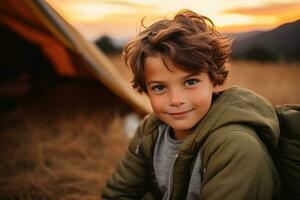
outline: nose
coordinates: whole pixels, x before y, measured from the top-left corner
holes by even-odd
[[[180,106],[184,104],[184,98],[182,92],[176,90],[172,90],[170,93],[169,100],[170,98],[170,105],[174,107],[176,107]]]

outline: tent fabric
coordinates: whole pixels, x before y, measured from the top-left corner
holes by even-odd
[[[16,1],[5,1],[0,8],[2,12],[1,21],[14,31],[30,42],[37,44],[48,57],[53,64],[57,73],[61,75],[70,76],[75,75],[76,71],[74,67],[71,62],[68,53],[63,45],[56,38],[51,35],[39,19],[42,19],[42,15],[37,13],[37,17],[34,17],[31,13],[33,12],[27,12],[31,9],[25,10],[26,6],[32,9],[33,5],[27,3],[33,1],[24,1],[28,4],[25,6]],[[63,43],[66,44],[66,42]],[[67,45],[70,46],[70,44]]]
[[[27,40],[38,45],[55,67],[56,72],[61,75],[70,76],[74,76],[79,72],[78,68],[83,67],[87,69],[100,81],[113,92],[129,104],[138,109],[147,113],[151,111],[150,103],[146,99],[146,97],[141,96],[132,89],[129,82],[123,78],[119,72],[106,56],[99,49],[95,44],[90,43],[84,38],[61,16],[48,4],[43,0],[28,1],[24,0],[13,1],[7,0],[2,0],[0,6],[0,23],[4,24]]]
[[[5,24],[6,24],[13,30],[19,34],[24,38],[30,41],[30,42],[38,44],[42,50],[48,57],[53,64],[57,73],[61,75],[70,76],[75,75],[76,71],[73,66],[69,57],[68,53],[64,47],[56,40],[52,37],[47,34],[41,32],[41,31],[31,27],[27,27],[29,26],[21,23],[16,20],[5,17],[1,18]]]

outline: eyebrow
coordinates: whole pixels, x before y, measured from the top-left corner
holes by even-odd
[[[197,76],[202,74],[204,72],[197,72],[188,74],[187,75],[182,77],[182,79],[186,79],[193,76]]]
[[[148,85],[155,84],[163,84],[165,82],[159,81],[150,81],[146,84]]]
[[[201,72],[198,72],[194,73],[190,73],[182,77],[181,79],[183,79],[183,80],[193,76],[201,75],[203,73]],[[153,80],[155,81],[150,81],[146,84],[148,85],[155,84],[162,84],[165,82],[161,81],[157,81]]]

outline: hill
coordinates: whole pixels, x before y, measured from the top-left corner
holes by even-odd
[[[300,39],[299,35],[300,31],[300,20],[298,20],[293,22],[282,25],[272,30],[268,31],[258,31],[242,33],[233,35],[234,39],[233,46],[233,58],[243,58],[255,60],[279,60],[296,61],[300,61]]]

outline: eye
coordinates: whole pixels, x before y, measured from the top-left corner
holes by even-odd
[[[150,90],[155,91],[153,92],[159,94],[164,92],[166,88],[164,85],[156,85],[150,88],[152,89]]]
[[[200,82],[199,80],[195,79],[189,79],[185,81],[184,84],[186,86],[193,86]]]

